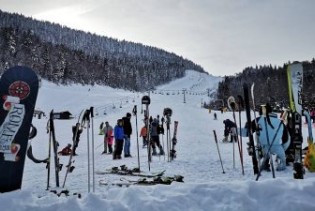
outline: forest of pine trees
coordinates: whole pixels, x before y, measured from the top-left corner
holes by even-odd
[[[131,90],[141,91],[150,89],[155,86],[166,83],[173,80],[184,76],[185,70],[190,69],[201,72],[205,72],[202,67],[182,57],[157,48],[136,43],[118,40],[68,28],[57,24],[39,21],[16,14],[7,13],[0,10],[0,74],[6,69],[12,66],[19,65],[29,66],[43,78],[57,83],[66,84],[74,83],[89,84],[97,84],[110,86],[114,88],[121,88]]]

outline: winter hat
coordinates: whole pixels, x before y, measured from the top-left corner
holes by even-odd
[[[131,117],[131,113],[128,112],[126,115],[127,117]]]

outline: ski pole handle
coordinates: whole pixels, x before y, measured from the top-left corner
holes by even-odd
[[[137,105],[134,105],[133,111],[132,112],[134,115],[135,117],[137,114]]]
[[[213,130],[215,141],[217,143],[218,143],[217,140],[217,135],[215,130]]]
[[[94,116],[94,107],[90,107],[90,113],[92,119]]]

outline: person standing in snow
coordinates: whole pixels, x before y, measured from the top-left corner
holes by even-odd
[[[123,121],[124,120],[121,119],[117,120],[117,124],[114,128],[115,146],[114,152],[113,155],[113,159],[121,159],[122,149],[123,151],[124,137]]]
[[[107,152],[107,148],[109,149],[109,153],[112,153],[112,150],[110,146],[109,148],[109,142],[112,138],[113,130],[112,126],[106,121],[105,123],[105,127],[103,128],[104,140],[104,152],[103,150],[102,154],[106,154]]]
[[[131,113],[127,113],[125,117],[122,118],[123,122],[124,135],[124,139],[125,143],[124,144],[124,156],[127,157],[131,157],[130,150],[130,145],[131,145],[130,141],[130,137],[132,133],[132,128],[130,120],[131,118]]]
[[[152,148],[153,150],[152,155],[157,155],[156,148],[157,146],[159,149],[159,155],[164,155],[164,151],[161,145],[160,144],[159,136],[160,132],[160,128],[159,124],[158,119],[154,118],[151,124],[150,130],[150,134],[152,142]]]
[[[147,128],[146,124],[141,128],[140,133],[140,137],[142,137],[143,141],[143,148],[144,148],[148,145],[147,134]]]
[[[226,141],[229,133],[231,134],[230,142],[237,141],[236,132],[236,124],[232,121],[229,119],[224,120],[223,122],[225,126],[224,133],[225,139]]]

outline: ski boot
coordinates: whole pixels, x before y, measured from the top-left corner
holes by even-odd
[[[282,171],[286,169],[286,165],[284,163],[280,162],[279,162],[276,168],[276,171]]]
[[[222,141],[224,143],[228,142],[228,136],[225,136]]]
[[[295,162],[293,165],[294,174],[293,172],[294,179],[304,179],[305,169],[303,168],[303,164],[299,162]]]
[[[159,148],[160,152],[159,155],[164,155],[165,154],[163,148],[161,147]]]
[[[268,164],[269,160],[270,159],[266,160],[264,165],[263,165],[261,170],[266,170],[264,171],[270,172],[271,171],[270,166],[269,162]]]
[[[249,142],[247,142],[247,147],[248,155],[251,156],[253,155],[253,149]]]

